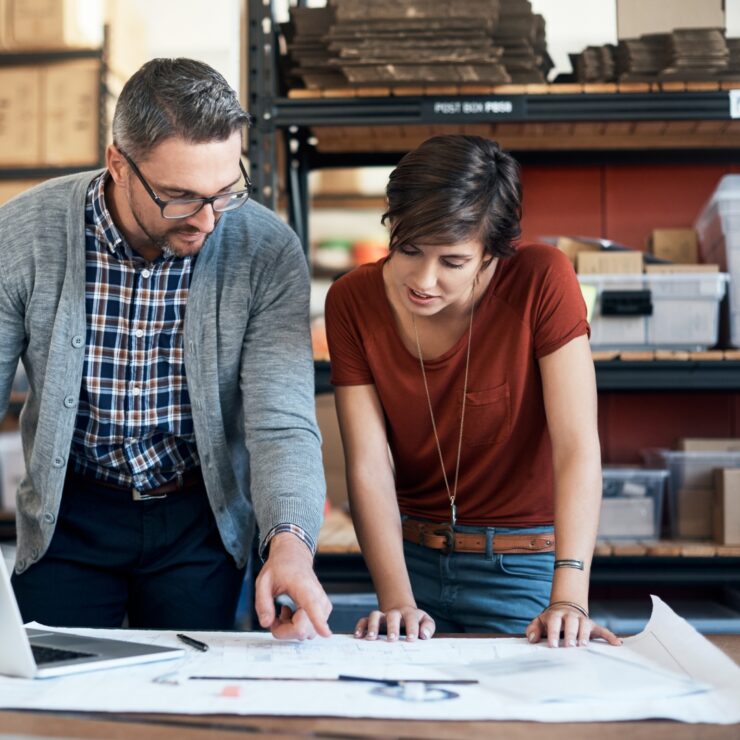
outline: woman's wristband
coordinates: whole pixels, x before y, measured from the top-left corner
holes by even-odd
[[[563,568],[572,568],[583,571],[584,569],[584,561],[576,559],[557,559],[554,563],[554,569]]]
[[[557,606],[565,606],[570,607],[576,610],[581,613],[584,617],[589,618],[588,611],[578,604],[574,602],[566,601],[554,601],[548,605],[548,607],[543,611],[547,611]]]

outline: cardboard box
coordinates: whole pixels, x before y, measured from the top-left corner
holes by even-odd
[[[580,252],[601,252],[600,248],[596,245],[584,242],[568,237],[558,237],[556,244],[557,248],[562,251],[567,255],[574,267],[576,266],[577,256]]]
[[[103,0],[1,0],[3,15],[1,47],[7,50],[26,50],[82,48],[96,48],[101,46],[103,41]]]
[[[100,61],[89,59],[34,66],[0,68],[0,167],[63,166],[96,166],[99,161],[100,77]]]
[[[680,264],[696,264],[698,260],[698,241],[696,231],[692,228],[682,228],[678,229],[653,229],[649,244],[651,253],[656,257]]]
[[[41,89],[42,67],[0,67],[0,166],[6,167],[11,166],[35,166],[40,164],[41,140]]]
[[[677,441],[676,449],[689,452],[740,452],[740,438],[682,438]]]
[[[316,395],[316,407],[317,419],[322,436],[322,454],[327,487],[327,496],[332,506],[344,509],[348,507],[348,500],[343,449],[335,408],[335,402],[333,393]]]
[[[714,522],[714,541],[720,544],[740,544],[740,469],[716,469],[715,475]]]
[[[318,170],[313,174],[312,192],[316,195],[354,195],[361,194],[363,189],[361,174],[358,169],[331,168],[327,169]]]
[[[45,165],[60,166],[93,165],[99,161],[100,79],[100,63],[96,60],[78,60],[48,65],[44,68],[42,89],[43,101],[42,113],[43,117],[42,161]]]
[[[576,256],[577,273],[582,274],[641,274],[643,270],[643,254],[638,251],[579,251]]]
[[[715,493],[713,488],[680,488],[677,495],[678,514],[677,527],[677,534],[679,538],[699,539],[712,539],[714,526],[714,515],[713,510]]]

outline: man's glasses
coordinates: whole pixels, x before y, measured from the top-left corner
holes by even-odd
[[[162,217],[169,220],[183,219],[194,215],[200,211],[205,205],[210,204],[214,212],[220,213],[238,209],[246,203],[252,190],[252,184],[241,160],[238,163],[246,185],[244,189],[229,192],[206,198],[195,198],[163,200],[155,192],[146,180],[133,160],[119,147],[118,149],[144,187],[148,194],[160,209]]]

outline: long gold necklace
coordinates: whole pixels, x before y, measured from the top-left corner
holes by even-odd
[[[461,415],[456,464],[453,486],[451,488],[448,480],[435,420],[419,336],[414,314],[411,314],[412,322],[425,392],[433,431],[445,485],[450,505],[450,523],[443,533],[447,536],[450,548],[454,541],[454,529],[457,518],[457,510],[456,503],[465,414],[473,322],[475,302],[473,289],[469,319],[468,335]]]

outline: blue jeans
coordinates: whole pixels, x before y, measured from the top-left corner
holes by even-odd
[[[480,527],[456,525],[457,532],[486,533],[487,553],[446,553],[404,541],[404,553],[413,591],[418,607],[428,612],[435,620],[438,632],[493,632],[523,635],[525,628],[549,603],[554,561],[554,552],[515,554],[492,553],[492,542],[495,534],[531,534],[554,531],[552,526],[522,528],[502,527]]]

